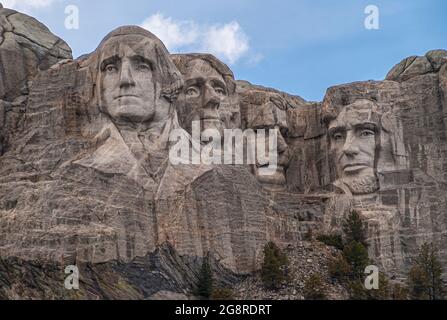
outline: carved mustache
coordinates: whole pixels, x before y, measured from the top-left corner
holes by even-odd
[[[358,167],[360,166],[369,167],[369,165],[365,163],[350,163],[343,165],[343,169],[344,169],[352,167]]]

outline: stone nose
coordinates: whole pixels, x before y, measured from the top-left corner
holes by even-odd
[[[211,85],[207,84],[205,87],[204,97],[204,101],[203,105],[205,109],[219,110],[220,106],[220,101],[221,103],[220,97],[215,91],[215,90]]]
[[[347,156],[352,157],[358,154],[360,150],[359,147],[359,141],[351,131],[348,131],[347,134],[344,146],[343,147],[343,153]]]
[[[288,151],[288,146],[286,141],[285,138],[281,132],[279,128],[277,128],[277,139],[278,149],[279,153],[283,153],[287,151]]]
[[[285,138],[279,129],[277,127],[278,131],[277,144],[279,159],[279,164],[285,166],[285,167],[289,165],[290,157],[290,151],[287,143]]]
[[[135,83],[133,77],[132,68],[130,63],[124,60],[122,64],[120,75],[120,87],[123,88],[135,86]]]

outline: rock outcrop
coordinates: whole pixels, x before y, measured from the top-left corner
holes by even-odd
[[[339,254],[338,250],[332,247],[323,246],[321,243],[304,241],[295,247],[291,245],[285,249],[289,261],[288,272],[290,280],[285,282],[278,290],[266,290],[263,284],[260,273],[255,273],[255,275],[241,281],[235,286],[234,291],[235,298],[241,300],[306,300],[306,283],[311,276],[318,275],[322,280],[322,286],[325,293],[325,299],[330,300],[342,300],[349,299],[349,294],[345,288],[335,279],[330,275],[328,266],[333,259]]]
[[[0,11],[0,62],[2,66],[0,88],[0,99],[7,101],[12,101],[19,96],[28,93],[28,81],[40,71],[48,69],[58,62],[68,59],[72,59],[72,55],[71,50],[65,42],[51,33],[45,26],[33,18],[12,10],[2,8]]]
[[[357,159],[361,162],[365,162],[369,154],[374,164],[371,171],[365,170],[359,175],[354,175],[354,179],[343,175],[335,182],[345,196],[334,196],[326,218],[328,225],[340,226],[340,219],[349,208],[357,209],[364,216],[368,223],[370,245],[370,256],[391,274],[399,278],[405,276],[419,246],[425,242],[433,242],[440,248],[442,261],[445,266],[446,194],[445,174],[446,162],[446,123],[445,80],[446,74],[445,51],[439,50],[430,52],[423,58],[410,58],[393,68],[388,77],[397,81],[361,82],[335,87],[328,90],[323,105],[329,119],[333,119],[342,127],[351,121],[357,121],[361,128],[365,124],[364,131],[373,130],[376,138],[372,140],[374,151],[369,153],[367,148],[368,138],[363,139],[361,148],[354,144],[343,146],[353,153],[350,159]],[[337,154],[337,131],[334,129],[331,139],[333,144],[331,152]],[[331,168],[338,171],[340,165],[334,163]],[[366,181],[366,188],[360,184]],[[428,67],[418,68],[424,64]],[[340,115],[344,115],[343,121]]]
[[[194,289],[203,259],[210,259],[217,283],[231,286],[260,269],[264,245],[271,240],[286,248],[293,248],[292,257],[305,257],[314,249],[319,269],[328,253],[325,247],[310,248],[305,239],[308,234],[339,232],[344,218],[351,209],[359,211],[367,223],[370,256],[382,271],[397,279],[404,279],[418,246],[427,241],[439,245],[443,265],[447,267],[447,251],[445,235],[447,231],[447,123],[447,50],[435,50],[422,57],[409,57],[392,69],[384,81],[358,82],[329,88],[323,102],[308,102],[298,96],[236,80],[228,67],[213,56],[204,54],[171,55],[155,35],[138,27],[122,27],[110,32],[93,53],[73,60],[68,46],[33,18],[2,7],[0,17],[0,298],[71,299],[151,299],[188,297]],[[275,150],[268,150],[266,157],[250,163],[246,155],[232,154],[227,164],[214,147],[224,144],[223,151],[237,151],[237,147],[225,145],[225,130],[231,129],[246,133],[262,129],[276,132]],[[79,268],[82,285],[78,292],[63,289],[65,266],[75,265]],[[249,153],[251,137],[245,135],[243,151]],[[220,136],[204,139],[199,135],[216,131]],[[181,156],[172,161],[173,150],[185,151]],[[196,152],[202,152],[202,161],[194,162]],[[333,298],[343,298],[344,294],[333,291]],[[211,150],[213,162],[204,162]],[[254,149],[257,155],[268,142]],[[272,165],[276,165],[270,174],[264,174]]]

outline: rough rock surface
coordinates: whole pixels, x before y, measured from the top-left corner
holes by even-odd
[[[33,18],[10,9],[0,8],[0,124],[0,156],[4,153],[7,146],[9,133],[15,129],[14,127],[10,128],[11,122],[6,122],[5,115],[7,110],[19,117],[27,97],[32,78],[41,70],[46,70],[57,63],[61,63],[72,58],[71,50],[65,42],[53,34],[42,24]]]
[[[61,60],[72,59],[71,50],[65,42],[53,34],[42,24],[33,18],[12,10],[0,8],[0,63],[2,66],[0,81],[0,99],[8,101],[12,101],[17,97],[23,94],[26,94],[28,90],[27,83],[40,70],[46,70]]]
[[[0,299],[34,299],[93,300],[102,299],[113,300],[172,299],[176,300],[189,299],[195,299],[192,295],[201,265],[201,259],[178,256],[173,248],[169,246],[162,246],[153,253],[139,257],[128,263],[121,261],[109,261],[105,263],[97,264],[79,262],[75,264],[79,269],[80,279],[79,290],[66,290],[64,286],[65,278],[70,274],[65,272],[66,264],[40,260],[25,261],[17,258],[0,259]],[[221,274],[216,285],[225,286],[242,281],[243,277],[230,273],[226,270],[221,268],[219,262],[212,260],[211,265],[215,273]]]
[[[305,300],[305,286],[306,282],[311,276],[316,275],[320,276],[323,281],[323,286],[327,300],[344,300],[349,298],[349,294],[343,286],[330,276],[328,269],[328,262],[332,259],[339,253],[335,248],[327,247],[317,242],[313,242],[303,241],[295,247],[289,246],[285,251],[288,257],[289,262],[288,273],[290,280],[285,282],[277,291],[266,290],[263,284],[259,273],[238,283],[234,288],[234,295],[236,299],[243,300]]]
[[[405,59],[394,67],[392,69],[387,75],[386,80],[389,80],[401,82],[408,80],[413,77],[439,71],[442,65],[447,58],[447,50],[433,50],[428,52],[425,56],[421,57],[415,56],[409,57]]]
[[[323,102],[308,102],[299,97],[234,79],[232,71],[215,57],[199,54],[170,55],[162,42],[151,33],[137,27],[121,27],[110,33],[93,53],[72,61],[69,47],[34,19],[7,9],[0,10],[0,298],[71,299],[173,299],[191,297],[203,259],[209,256],[217,284],[233,286],[240,282],[239,298],[301,298],[303,284],[311,272],[327,273],[325,260],[331,253],[323,246],[304,242],[307,233],[339,232],[343,219],[352,208],[358,210],[367,223],[370,256],[381,270],[397,279],[403,279],[419,246],[426,241],[434,242],[441,250],[441,260],[447,271],[446,231],[447,145],[447,67],[445,50],[430,51],[423,57],[409,57],[394,67],[384,81],[358,82],[329,88]],[[197,141],[189,124],[192,120],[200,122],[202,129],[277,129],[278,168],[270,177],[260,173],[269,162],[229,165],[191,163],[191,153],[181,159],[186,163],[174,164],[168,159],[175,142],[169,139],[174,132],[193,150],[208,148],[212,142]],[[270,240],[287,249],[293,262],[294,284],[278,295],[258,294],[258,283],[243,278],[260,270],[263,246]],[[79,266],[81,283],[80,291],[63,290],[64,268],[70,265]],[[331,299],[345,298],[345,292],[336,285],[330,285]]]
[[[329,113],[353,104],[360,99],[366,99],[374,104],[381,122],[380,151],[376,155],[374,172],[377,180],[377,191],[351,196],[334,196],[328,208],[330,213],[326,214],[327,225],[340,226],[340,218],[352,207],[361,212],[368,222],[369,238],[371,243],[370,256],[390,274],[398,278],[404,278],[419,246],[425,242],[433,242],[440,248],[442,264],[446,263],[445,243],[446,221],[445,173],[446,163],[446,123],[445,84],[446,66],[445,62],[438,73],[431,68],[410,74],[398,81],[362,82],[330,88],[325,98],[324,107]],[[337,165],[330,166],[335,170]]]

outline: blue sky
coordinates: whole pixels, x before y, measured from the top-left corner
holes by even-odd
[[[321,0],[230,0],[223,1],[203,0],[129,0],[125,1],[97,0],[0,0],[5,6],[14,7],[30,14],[44,23],[71,46],[75,57],[93,51],[105,35],[119,25],[142,25],[156,30],[172,52],[209,51],[219,56],[229,64],[237,78],[299,95],[308,100],[322,100],[327,88],[334,85],[356,81],[383,79],[391,67],[407,56],[420,55],[431,49],[447,48],[447,0],[345,0],[341,1]],[[364,11],[369,4],[379,8],[379,30],[368,30],[363,26],[367,15]],[[67,4],[79,7],[79,30],[68,30],[65,26]]]

